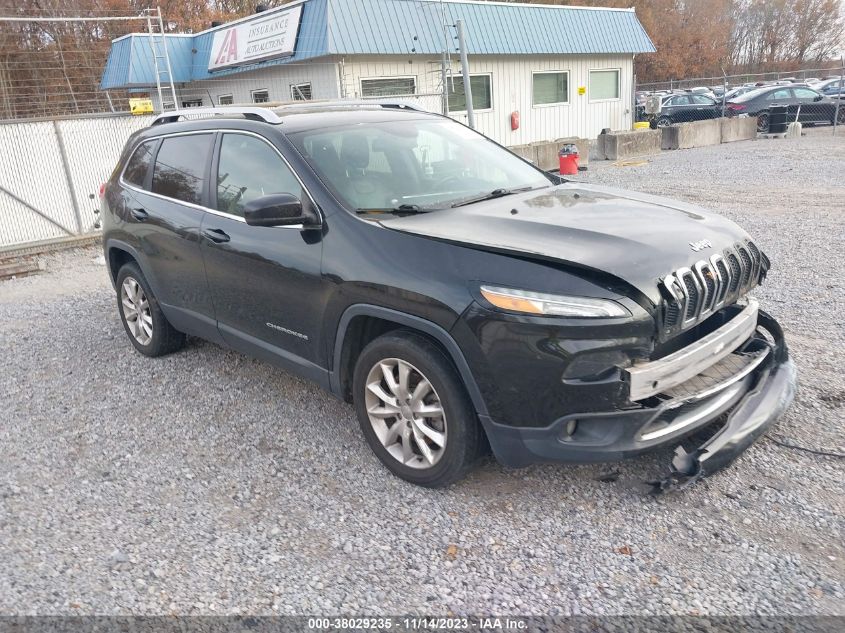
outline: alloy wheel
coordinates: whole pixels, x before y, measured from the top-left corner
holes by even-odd
[[[405,466],[417,469],[431,468],[439,462],[445,450],[447,438],[447,429],[445,413],[440,399],[432,384],[421,371],[406,361],[389,357],[376,363],[369,372],[366,381],[365,403],[370,423],[379,440],[390,455]]]
[[[764,113],[758,116],[758,132],[768,132],[769,128],[769,115]]]
[[[148,345],[152,339],[153,331],[153,321],[149,301],[137,280],[131,277],[126,277],[121,287],[121,301],[123,309],[123,317],[130,332],[137,342],[142,345]]]

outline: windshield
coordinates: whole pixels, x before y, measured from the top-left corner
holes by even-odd
[[[416,212],[445,208],[477,198],[496,197],[518,190],[526,190],[550,186],[551,182],[543,173],[469,128],[447,119],[424,118],[366,122],[291,134],[289,138],[344,204],[355,211]]]

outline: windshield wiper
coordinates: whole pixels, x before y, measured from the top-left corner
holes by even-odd
[[[548,188],[546,187],[539,187],[525,186],[527,187],[513,188],[512,189],[500,188],[496,189],[490,192],[464,199],[454,203],[450,206],[453,208],[473,204],[479,202],[498,198],[518,193],[522,193],[536,189]]]
[[[402,204],[395,207],[387,208],[359,208],[355,211],[359,214],[374,213],[388,213],[411,214],[417,214],[426,213],[429,211],[422,209],[419,205],[411,204]]]

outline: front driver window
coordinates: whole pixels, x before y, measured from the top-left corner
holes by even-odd
[[[264,196],[276,193],[289,193],[302,199],[302,188],[293,173],[276,151],[266,142],[258,138],[244,134],[226,133],[222,137],[217,175],[217,210],[242,217],[244,207],[248,202]]]

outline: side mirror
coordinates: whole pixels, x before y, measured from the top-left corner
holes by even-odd
[[[814,97],[814,101],[816,102],[821,101],[825,98],[824,97],[823,95],[818,95]]]
[[[251,201],[244,206],[244,219],[249,226],[275,227],[273,226],[308,225],[320,224],[316,213],[310,209],[306,209],[301,201],[295,196],[289,193],[278,193],[261,197]]]

